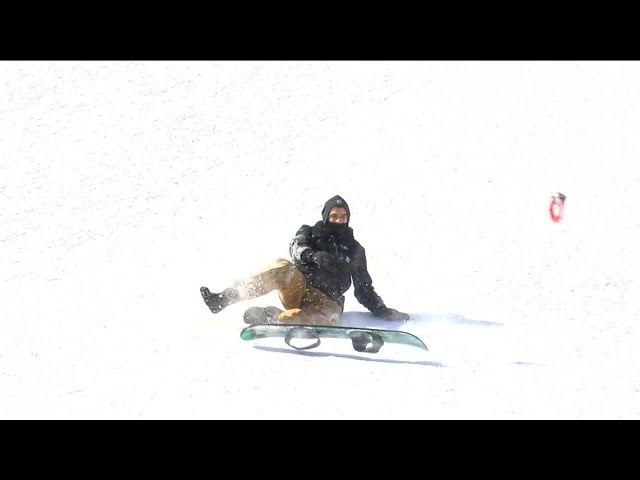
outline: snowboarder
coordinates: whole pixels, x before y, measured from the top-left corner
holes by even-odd
[[[214,314],[234,303],[259,297],[276,289],[285,310],[275,307],[251,307],[244,314],[245,323],[337,325],[344,309],[345,293],[350,287],[353,281],[355,298],[374,315],[386,320],[405,321],[410,319],[409,315],[387,307],[372,285],[372,279],[367,269],[365,250],[354,237],[353,230],[349,225],[350,211],[347,202],[337,194],[325,203],[321,213],[323,218],[313,226],[301,225],[290,244],[289,251],[293,262],[280,258],[248,278],[236,282],[230,287],[219,293],[213,293],[204,285],[200,290],[205,303]]]

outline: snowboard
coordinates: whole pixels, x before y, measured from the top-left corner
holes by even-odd
[[[284,338],[286,344],[297,350],[306,350],[318,347],[322,338],[334,338],[351,340],[353,348],[358,352],[377,353],[385,343],[405,345],[428,351],[426,344],[417,336],[403,331],[372,328],[359,328],[342,326],[305,325],[283,324],[255,324],[245,327],[240,334],[241,338],[248,341],[266,338]]]

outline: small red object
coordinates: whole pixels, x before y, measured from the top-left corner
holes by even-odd
[[[564,210],[564,205],[566,197],[564,194],[558,192],[554,192],[551,198],[551,202],[549,208],[551,219],[555,222],[559,222],[563,218]]]

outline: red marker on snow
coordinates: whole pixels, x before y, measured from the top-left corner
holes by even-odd
[[[562,219],[564,212],[564,205],[566,197],[564,194],[557,192],[552,193],[551,202],[549,208],[551,218],[553,222],[558,222]]]

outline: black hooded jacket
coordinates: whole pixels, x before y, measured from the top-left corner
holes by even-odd
[[[350,210],[345,200],[341,197],[336,195],[326,202],[322,211],[322,220],[312,226],[302,225],[296,233],[290,244],[290,254],[294,264],[304,275],[308,284],[318,289],[336,301],[344,308],[344,294],[350,287],[353,281],[355,297],[362,305],[374,314],[378,314],[386,307],[380,296],[376,293],[372,284],[372,279],[367,269],[365,250],[362,246],[354,237],[352,228],[345,224],[339,225],[328,223],[328,217],[331,209],[337,206],[345,209],[350,220]],[[318,251],[323,251],[332,255],[337,259],[336,270],[332,272],[320,268],[310,259],[311,255]]]

